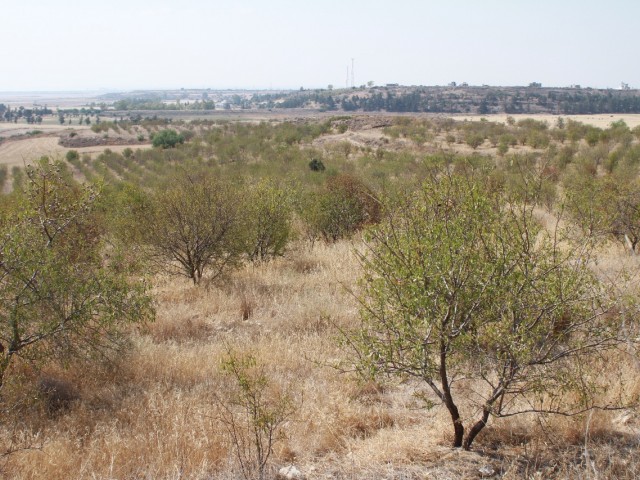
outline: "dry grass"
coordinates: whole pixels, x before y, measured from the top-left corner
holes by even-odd
[[[309,478],[479,478],[479,468],[489,466],[503,478],[634,478],[640,471],[637,420],[633,412],[600,414],[587,418],[541,423],[533,417],[494,421],[478,439],[476,452],[460,452],[449,449],[450,421],[442,409],[423,410],[412,394],[422,385],[363,383],[324,365],[344,358],[345,353],[336,341],[338,328],[355,324],[359,307],[343,285],[352,286],[360,273],[351,242],[330,245],[317,244],[311,252],[306,245],[299,245],[283,258],[257,266],[247,266],[217,284],[197,288],[184,279],[157,278],[158,320],[146,330],[133,334],[134,351],[110,367],[84,365],[46,372],[74,392],[74,398],[54,415],[46,407],[46,398],[27,405],[19,421],[4,424],[0,439],[4,444],[29,445],[39,448],[15,452],[0,463],[2,476],[19,479],[116,479],[240,478],[231,445],[219,419],[215,397],[224,395],[229,382],[220,372],[220,362],[229,347],[254,354],[267,368],[273,383],[290,386],[303,400],[294,419],[286,423],[274,453],[273,468],[294,463]],[[629,366],[621,371],[630,383],[637,383],[635,370]]]
[[[551,126],[555,125],[558,118],[569,119],[597,127],[602,128],[607,128],[613,122],[623,120],[631,129],[640,124],[640,114],[606,114],[584,115],[563,115],[541,114],[491,114],[489,115],[468,115],[452,116],[455,120],[462,121],[467,120],[472,121],[476,121],[480,118],[485,118],[489,121],[493,122],[506,123],[509,116],[514,118],[516,121],[529,118],[541,121],[545,121]]]

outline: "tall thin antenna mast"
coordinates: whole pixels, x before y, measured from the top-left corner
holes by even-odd
[[[351,86],[353,87],[355,86],[354,75],[354,58],[352,58],[351,61]]]

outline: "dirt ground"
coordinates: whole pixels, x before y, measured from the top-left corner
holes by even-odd
[[[138,149],[151,147],[149,143],[142,144],[136,141],[135,136],[126,132],[121,132],[110,140],[116,145],[105,144],[97,141],[93,146],[79,147],[65,147],[59,144],[60,138],[67,138],[72,131],[78,139],[98,139],[102,140],[103,134],[94,133],[89,126],[81,125],[61,125],[52,121],[37,125],[5,123],[0,123],[0,165],[6,165],[10,167],[27,165],[45,155],[54,158],[63,158],[69,150],[73,149],[81,153],[98,154],[103,152],[106,148],[116,152],[121,152],[126,148]],[[29,132],[40,132],[29,137]],[[88,142],[90,146],[92,142]]]
[[[18,135],[24,135],[35,130],[48,134],[50,133],[54,134],[63,132],[67,130],[84,131],[90,131],[90,127],[86,126],[74,125],[73,127],[66,125],[59,125],[56,121],[57,124],[45,123],[37,125],[30,125],[22,123],[15,124],[13,123],[0,123],[0,138],[7,138]]]
[[[485,118],[491,122],[495,122],[506,123],[507,117],[511,116],[517,121],[523,119],[530,118],[541,121],[546,121],[551,126],[555,125],[558,118],[569,119],[601,128],[608,128],[612,122],[623,120],[632,129],[640,124],[640,114],[609,114],[587,115],[560,115],[538,114],[520,114],[516,115],[500,114],[493,114],[491,115],[479,115],[461,116],[451,115],[455,120],[462,121],[466,120],[471,121],[476,121],[481,118]]]
[[[0,145],[0,165],[15,166],[22,166],[30,163],[45,155],[54,158],[63,158],[70,149],[63,147],[58,144],[58,136],[54,137],[44,137],[13,141],[9,141]],[[127,148],[137,149],[140,148],[151,148],[150,144],[137,144],[133,145],[95,146],[74,149],[80,153],[98,154],[103,152],[107,148],[115,152],[121,152]]]

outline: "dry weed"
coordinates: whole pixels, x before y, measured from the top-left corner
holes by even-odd
[[[449,449],[450,420],[442,409],[425,410],[413,393],[425,387],[416,381],[397,384],[358,383],[350,377],[324,365],[345,359],[345,352],[336,341],[338,330],[358,322],[358,305],[344,287],[353,285],[359,274],[353,243],[341,242],[332,245],[296,246],[287,256],[256,266],[248,265],[223,282],[199,289],[183,279],[158,277],[155,290],[158,301],[158,320],[145,331],[133,333],[133,352],[109,367],[96,367],[84,364],[46,372],[49,377],[66,381],[78,394],[53,416],[37,405],[26,409],[18,422],[0,427],[0,442],[4,445],[31,445],[39,448],[19,451],[4,459],[1,472],[6,478],[89,479],[138,478],[171,479],[233,479],[239,474],[232,450],[218,417],[214,397],[224,398],[229,386],[220,375],[220,363],[229,347],[250,351],[269,368],[270,378],[303,393],[304,401],[294,417],[282,425],[282,440],[274,450],[274,467],[295,463],[310,480],[318,478],[451,478],[479,478],[479,468],[490,465],[501,478],[597,478],[632,478],[640,473],[638,437],[640,422],[633,411],[594,414],[586,431],[586,418],[567,420],[552,419],[542,425],[533,417],[493,420],[478,439],[477,452],[459,452]],[[640,391],[636,366],[625,353],[612,360],[625,384]],[[38,373],[24,366],[24,377],[37,387]],[[457,384],[471,392],[474,385]],[[604,392],[615,397],[620,392]]]

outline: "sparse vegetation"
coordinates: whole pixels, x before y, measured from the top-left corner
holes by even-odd
[[[0,388],[4,384],[17,359],[69,361],[73,357],[88,355],[87,351],[120,348],[126,338],[122,333],[126,324],[144,322],[152,318],[151,300],[143,283],[133,281],[118,273],[116,265],[104,264],[100,252],[100,231],[92,212],[98,191],[91,187],[83,188],[68,180],[59,166],[42,161],[35,167],[28,167],[26,171],[27,182],[25,194],[19,197],[13,211],[3,213],[0,252],[0,293],[3,305],[0,317]]]
[[[0,204],[0,224],[7,248],[0,260],[37,271],[38,290],[27,283],[18,312],[32,327],[54,328],[62,313],[77,311],[78,328],[13,353],[0,400],[0,446],[5,454],[0,469],[7,478],[67,478],[74,475],[101,478],[202,478],[271,477],[283,466],[294,465],[308,478],[475,478],[486,465],[505,478],[583,478],[586,471],[600,478],[635,478],[640,471],[635,435],[637,422],[638,257],[635,237],[640,147],[634,129],[619,122],[592,128],[569,118],[547,122],[515,116],[501,123],[428,117],[346,116],[311,119],[230,122],[206,117],[191,122],[132,114],[125,120],[86,112],[64,111],[64,121],[90,117],[99,134],[83,126],[61,155],[55,181],[33,191],[30,171],[10,163]],[[115,290],[136,287],[141,294],[138,313],[123,300],[109,312],[89,308]],[[53,251],[42,246],[41,231],[68,210],[76,213]],[[135,148],[136,139],[155,138],[169,127],[186,140],[170,148]],[[7,319],[19,286],[15,281],[0,310]],[[115,356],[90,347],[112,342],[125,347]],[[39,210],[34,207],[43,193],[62,192]],[[99,153],[84,149],[87,139],[109,148]],[[6,321],[3,344],[6,353],[13,331]],[[156,322],[141,322],[151,316],[150,294],[156,311]],[[229,108],[242,109],[248,98],[238,98]],[[452,443],[472,450],[451,454]],[[323,103],[343,90],[322,93]],[[350,88],[353,106],[364,104]],[[393,106],[410,101],[397,94]],[[355,351],[337,341],[347,337]],[[95,272],[104,283],[91,282]]]
[[[264,480],[269,472],[268,463],[276,444],[281,437],[280,430],[284,422],[291,418],[298,409],[292,394],[279,386],[275,386],[265,371],[265,366],[259,363],[252,354],[239,354],[231,350],[222,363],[222,373],[232,381],[231,391],[224,397],[216,395],[216,402],[220,408],[220,418],[231,440],[241,474],[247,480]]]

